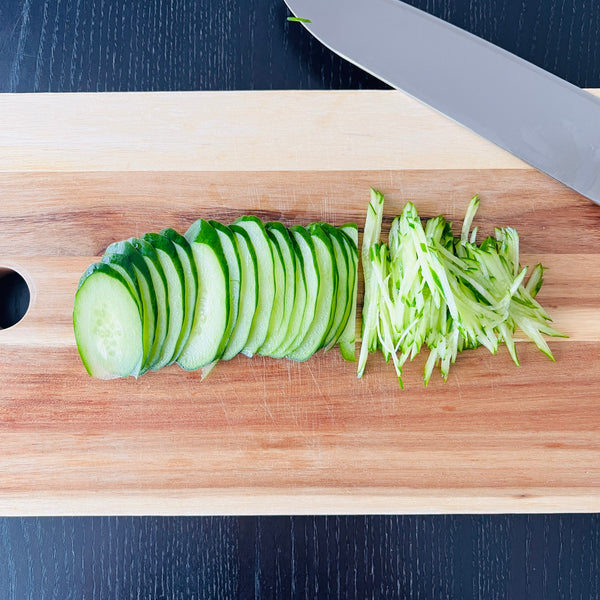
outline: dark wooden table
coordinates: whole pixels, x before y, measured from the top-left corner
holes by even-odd
[[[597,515],[507,515],[271,517],[0,518],[0,599],[46,599],[320,598],[551,599],[600,598],[600,520]],[[282,0],[198,0],[0,0],[0,92],[353,88],[386,87],[327,51],[297,24],[285,21],[288,14]],[[521,0],[412,0],[414,4],[483,37],[582,87],[600,87],[600,5],[584,0]]]

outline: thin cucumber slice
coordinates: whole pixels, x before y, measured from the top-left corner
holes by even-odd
[[[167,283],[163,268],[156,252],[152,245],[148,242],[139,238],[132,238],[128,240],[143,257],[151,274],[152,282],[157,301],[157,318],[156,331],[149,361],[149,368],[154,369],[161,359],[163,346],[167,338],[169,321],[169,307]]]
[[[193,224],[185,235],[191,245],[198,275],[198,291],[192,328],[188,339],[177,361],[180,366],[188,371],[204,367],[221,356],[227,341],[224,337],[229,318],[230,306],[228,266],[219,237],[215,229],[207,222],[201,219]]]
[[[89,375],[102,379],[108,379],[137,375],[140,371],[144,354],[142,327],[142,316],[137,302],[126,280],[121,274],[106,263],[94,263],[84,273],[75,296],[73,314],[73,321],[76,343],[83,363]]]
[[[234,234],[237,252],[240,259],[240,289],[238,313],[235,325],[231,333],[221,360],[229,360],[242,351],[246,344],[252,325],[258,301],[258,271],[256,254],[249,235],[246,230],[235,225],[230,225],[230,229]]]
[[[147,233],[140,238],[149,243],[154,247],[164,273],[167,287],[168,309],[169,318],[166,337],[158,361],[151,366],[154,371],[174,362],[177,343],[182,329],[184,314],[184,299],[185,281],[183,268],[176,249],[173,243],[163,235],[156,233]]]
[[[266,228],[272,250],[274,266],[274,273],[275,295],[267,335],[265,341],[257,351],[257,354],[267,356],[279,346],[285,334],[285,330],[281,335],[281,330],[285,324],[283,318],[285,308],[287,281],[286,265],[284,265],[282,252],[277,241],[273,236],[270,230]]]
[[[139,288],[142,305],[144,359],[140,373],[144,373],[149,367],[152,347],[156,333],[157,315],[158,309],[156,296],[150,272],[145,260],[129,241],[119,241],[109,245],[102,259],[104,262],[108,262],[111,256],[116,255],[122,256],[129,260],[133,266]]]
[[[269,355],[274,358],[282,358],[286,356],[289,350],[295,347],[295,341],[299,337],[301,329],[303,325],[303,319],[307,304],[307,294],[303,254],[293,234],[290,234],[290,239],[292,246],[293,256],[295,264],[295,275],[293,295],[293,304],[289,320],[289,324],[281,345]],[[310,242],[310,236],[308,238]]]
[[[323,345],[326,351],[330,350],[337,342],[346,324],[351,308],[351,297],[349,284],[351,265],[351,260],[348,255],[347,249],[341,233],[337,228],[325,223],[320,223],[332,243],[338,280],[337,290],[337,294],[334,300],[334,309],[332,323],[325,336]]]
[[[198,276],[192,250],[186,238],[171,228],[166,228],[159,233],[164,236],[172,242],[176,250],[182,266],[184,277],[183,312],[183,320],[179,337],[174,352],[173,360],[177,360],[178,357],[189,336],[193,320],[198,287]]]
[[[311,236],[307,229],[301,226],[291,226],[290,231],[296,244],[296,251],[298,252],[304,276],[305,290],[305,300],[300,323],[297,329],[297,333],[295,337],[289,341],[286,352],[286,356],[295,351],[302,343],[315,317],[316,305],[320,287],[320,278],[317,263],[316,253],[313,241]]]
[[[143,354],[145,358],[149,354],[154,333],[148,320],[144,318],[144,311],[141,292],[135,270],[129,258],[121,254],[112,254],[102,256],[101,262],[109,265],[123,276],[136,300],[142,317],[143,332],[142,336],[144,350]],[[140,365],[140,371],[131,374],[137,377],[141,374],[142,363]]]
[[[290,326],[292,314],[294,307],[294,299],[296,291],[296,265],[297,261],[291,237],[288,230],[281,222],[270,222],[265,225],[270,239],[277,248],[282,261],[282,266],[284,281],[281,283],[281,274],[276,283],[276,293],[282,296],[282,311],[276,318],[271,318],[270,332],[263,346],[259,351],[260,354],[271,356],[277,351],[284,342]]]
[[[329,237],[319,224],[314,223],[307,227],[312,239],[315,252],[318,275],[320,284],[316,300],[314,317],[301,343],[287,355],[291,360],[303,361],[307,360],[322,346],[324,338],[331,325],[334,312],[334,304],[337,293],[337,271],[335,266],[334,251]]]
[[[373,309],[378,313],[376,323],[377,343],[387,362],[391,357],[401,386],[402,365],[411,360],[425,347],[429,350],[423,377],[426,386],[437,364],[444,381],[459,352],[482,345],[494,355],[503,340],[516,365],[518,361],[513,335],[517,327],[534,341],[540,350],[552,358],[549,346],[541,335],[561,335],[548,325],[549,316],[532,296],[524,284],[527,268],[522,269],[519,263],[519,236],[511,227],[495,228],[495,234],[476,244],[476,228],[470,229],[479,201],[475,196],[469,206],[459,238],[454,236],[450,225],[442,215],[428,220],[424,226],[414,205],[407,202],[401,214],[393,220],[388,237],[388,244],[363,242],[363,251],[368,250],[369,270],[377,284],[373,290],[367,281],[365,289],[365,303],[369,308],[363,321],[365,331],[374,331],[365,322]],[[376,210],[370,210],[365,227],[365,241],[378,226]],[[539,268],[532,284],[532,290],[538,285],[541,273]],[[367,345],[363,340],[361,359]],[[359,364],[359,375],[364,364]]]
[[[258,301],[254,319],[248,339],[242,353],[249,357],[253,356],[263,344],[268,334],[270,320],[273,308],[275,296],[274,263],[272,247],[263,224],[256,216],[245,216],[236,220],[234,224],[246,230],[249,235],[256,254],[258,271]]]
[[[101,262],[109,265],[123,276],[135,297],[140,311],[143,311],[143,307],[140,290],[135,270],[131,261],[128,257],[122,254],[106,254],[101,257]]]
[[[229,319],[224,336],[228,341],[237,320],[240,297],[240,273],[241,269],[240,258],[237,249],[237,244],[235,239],[235,235],[230,228],[216,221],[209,221],[218,234],[228,266],[229,278],[229,290],[231,306],[230,307]]]
[[[349,285],[351,300],[351,309],[345,326],[338,341],[338,345],[343,358],[347,361],[356,362],[356,352],[355,348],[356,330],[357,301],[358,281],[358,230],[357,225],[353,223],[349,223],[342,226],[339,231],[343,234],[343,239],[347,247],[348,255],[351,260],[351,267],[349,271]]]
[[[380,239],[384,200],[383,194],[371,188],[371,199],[368,207],[361,252],[361,257],[364,275],[364,291],[361,347],[357,369],[357,376],[362,378],[368,357],[368,353],[376,351],[378,342],[377,325],[379,316],[378,303],[378,281],[374,274],[370,258],[371,249]]]

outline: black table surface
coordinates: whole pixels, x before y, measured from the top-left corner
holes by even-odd
[[[550,599],[600,599],[600,520],[597,514],[558,514],[550,515],[512,515],[205,517],[0,518],[0,599],[48,599],[321,598]],[[383,84],[332,54],[309,36],[300,24],[287,22],[288,11],[281,0],[0,0],[0,92],[67,92],[160,90],[324,89],[385,88]],[[600,3],[590,0],[414,0],[410,3],[474,33],[582,87],[600,87]]]

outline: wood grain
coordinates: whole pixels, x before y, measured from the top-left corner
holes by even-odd
[[[197,90],[265,89],[378,88],[382,83],[329,51],[298,24],[286,22],[288,11],[281,0],[249,0],[243,3],[223,0],[216,6],[207,2],[130,0],[126,3],[93,0],[43,1],[20,0],[0,4],[0,92],[54,91]],[[504,48],[580,86],[596,87],[599,83],[597,66],[600,55],[599,14],[594,3],[583,0],[515,3],[511,0],[410,0],[410,4],[432,13]]]
[[[598,378],[600,374],[600,273],[598,207],[535,170],[494,159],[496,148],[484,157],[487,166],[445,168],[435,155],[432,164],[377,168],[378,145],[369,137],[369,120],[392,109],[405,134],[395,139],[398,148],[419,147],[419,130],[413,127],[414,106],[393,91],[368,94],[371,110],[363,114],[364,143],[348,149],[347,168],[315,168],[315,157],[300,154],[276,168],[277,149],[295,144],[298,118],[306,125],[302,145],[338,144],[348,116],[330,110],[332,100],[327,93],[292,93],[224,94],[225,113],[247,113],[247,120],[221,121],[222,135],[214,136],[215,95],[115,95],[99,103],[96,96],[64,96],[62,109],[56,97],[0,97],[3,107],[32,114],[12,143],[28,157],[0,174],[3,199],[0,267],[16,267],[32,285],[32,305],[24,321],[0,333],[0,512],[6,514],[188,514],[596,511],[600,505]],[[229,221],[246,212],[289,223],[325,219],[337,224],[350,220],[363,222],[370,184],[387,194],[386,224],[410,198],[425,217],[440,213],[459,222],[473,192],[483,197],[479,222],[483,236],[496,224],[517,225],[522,237],[523,262],[541,260],[550,267],[540,298],[570,339],[550,342],[557,361],[553,364],[529,344],[518,343],[522,367],[515,367],[504,350],[493,358],[484,350],[465,353],[456,364],[446,384],[435,377],[426,390],[421,382],[422,358],[406,367],[405,390],[400,391],[390,366],[374,356],[362,381],[335,351],[301,363],[240,357],[219,366],[206,381],[173,366],[135,380],[101,382],[88,378],[78,358],[71,329],[72,299],[80,273],[111,241],[170,226],[183,231],[199,216]],[[256,169],[256,149],[270,145],[264,140],[236,147],[237,170],[213,168],[201,158],[193,170],[189,153],[202,144],[204,155],[226,156],[239,132],[242,140],[248,133],[243,123],[259,123],[264,105],[282,107],[270,117],[278,133],[264,169]],[[165,169],[155,152],[134,153],[150,138],[129,118],[138,112],[161,114],[163,145],[170,147],[169,129],[180,130],[179,117],[195,105],[188,130],[207,133],[206,137],[175,135],[169,166],[181,152],[182,169]],[[74,144],[61,146],[55,170],[51,161],[53,137],[43,135],[43,122],[34,115],[84,107],[88,108],[63,126],[62,139],[78,140],[97,154],[93,161]],[[469,143],[455,143],[464,133],[460,127],[433,119],[425,136],[437,136],[441,146],[454,148],[457,164],[466,164],[474,152]],[[365,94],[338,93],[335,100],[356,113],[364,110]],[[113,153],[122,144],[122,152],[121,169],[115,169]],[[93,128],[101,120],[112,128]],[[5,149],[12,138],[2,137]]]
[[[57,598],[138,598],[257,598],[323,596],[331,598],[477,598],[482,599],[559,597],[586,600],[600,596],[599,562],[600,532],[598,515],[535,515],[242,518],[78,518],[0,519],[0,596],[13,600],[32,597]],[[77,0],[18,1],[0,3],[0,91],[69,91],[177,89],[372,87],[380,84],[326,50],[297,24],[287,24],[281,0],[218,1],[192,2]],[[597,4],[583,0],[541,2],[502,0],[410,0],[415,4],[493,41],[581,86],[600,86]]]
[[[32,597],[43,588],[45,597],[57,600],[79,597],[72,590],[100,599],[147,598],[226,600],[241,598],[325,598],[335,600],[374,598],[380,600],[448,598],[540,598],[565,597],[582,600],[596,597],[600,582],[598,547],[600,540],[600,520],[596,515],[441,515],[246,517],[158,517],[2,518],[0,522],[0,594],[8,600]],[[587,561],[577,561],[578,553],[586,553]]]
[[[143,171],[230,171],[341,170],[527,168],[524,163],[463,128],[457,129],[454,123],[405,94],[382,91],[364,91],[349,95],[343,92],[224,92],[136,94],[134,102],[130,93],[79,95],[48,94],[45,98],[43,113],[36,110],[39,102],[37,95],[22,94],[17,102],[9,95],[0,96],[0,110],[5,122],[0,134],[0,171],[18,172]],[[440,143],[440,139],[452,139],[452,145]],[[306,100],[319,95],[318,103]],[[370,114],[375,102],[378,110]]]

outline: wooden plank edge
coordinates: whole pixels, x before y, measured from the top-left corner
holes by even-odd
[[[396,90],[309,91],[137,92],[34,94],[0,94],[0,112],[5,119],[0,135],[0,172],[79,171],[186,171],[341,170],[454,169],[532,169],[527,164],[404,93]],[[600,95],[600,90],[588,90],[595,95]]]
[[[65,493],[43,492],[33,495],[5,494],[0,497],[0,516],[100,516],[167,515],[171,516],[256,515],[411,514],[482,514],[533,513],[600,513],[600,489],[574,488],[489,489],[431,490],[403,490],[362,488],[317,490],[299,489],[284,494],[278,489],[226,488],[164,492],[142,491],[104,494],[100,493],[84,494],[76,492]]]

